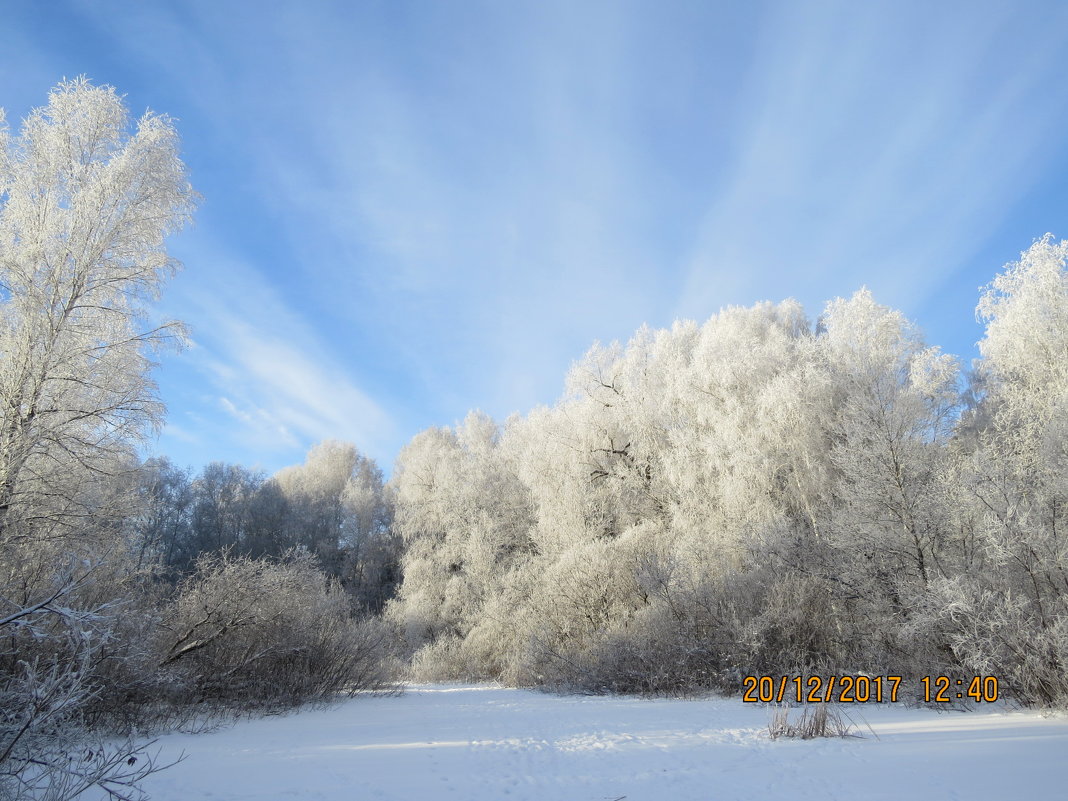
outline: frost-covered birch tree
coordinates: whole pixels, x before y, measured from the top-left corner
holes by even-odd
[[[1056,242],[1047,234],[1007,267],[984,291],[976,312],[987,325],[978,366],[984,393],[974,415],[975,445],[962,469],[962,498],[971,501],[957,510],[963,526],[973,533],[977,554],[945,588],[942,606],[957,652],[971,669],[1000,673],[1022,696],[1048,703],[1068,701],[1068,241]]]
[[[86,682],[115,613],[96,585],[96,575],[114,568],[88,567],[116,538],[132,492],[114,477],[131,466],[134,443],[160,422],[162,411],[150,374],[152,350],[181,336],[180,325],[151,323],[147,305],[176,266],[164,247],[165,238],[188,221],[195,198],[178,155],[177,133],[168,117],[146,112],[130,132],[127,109],[115,91],[80,78],[56,85],[46,105],[31,112],[15,135],[0,125],[0,633],[4,644],[0,649],[0,794],[9,790],[16,796],[70,798],[93,785],[129,794],[146,761],[128,769],[123,748],[88,749],[104,759],[74,759],[71,749],[80,747],[80,714],[95,690]]]
[[[59,84],[50,94],[48,104],[31,112],[16,135],[0,133],[0,518],[0,539],[80,536],[99,513],[94,479],[116,471],[133,443],[161,421],[162,408],[149,374],[152,350],[181,336],[180,324],[150,322],[147,305],[176,266],[164,247],[165,238],[189,220],[195,197],[178,154],[178,136],[168,117],[148,112],[128,131],[128,113],[116,91],[81,78]]]

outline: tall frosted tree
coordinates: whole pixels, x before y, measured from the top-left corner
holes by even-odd
[[[502,637],[495,623],[516,610],[495,611],[516,565],[524,563],[530,552],[530,511],[527,492],[500,449],[500,428],[487,415],[474,411],[456,428],[432,428],[417,435],[398,457],[391,485],[397,506],[395,529],[405,544],[403,587],[390,609],[390,616],[401,626],[411,644],[432,646],[422,663],[439,662],[438,669],[456,676],[475,675],[500,659]]]
[[[137,762],[137,745],[84,746],[81,712],[96,694],[89,677],[117,619],[108,603],[124,569],[117,563],[101,564],[102,544],[113,540],[136,492],[132,484],[116,478],[133,464],[134,444],[160,422],[163,409],[150,376],[152,350],[181,336],[180,325],[151,323],[147,306],[176,266],[164,247],[165,238],[188,221],[195,198],[178,155],[178,138],[169,118],[147,112],[130,131],[127,109],[115,91],[80,78],[58,84],[45,106],[33,110],[13,136],[0,119],[0,642],[0,796],[72,798],[94,785],[109,791],[151,770],[151,760]],[[109,573],[115,585],[101,588],[98,578]]]
[[[956,421],[958,368],[955,359],[925,345],[921,333],[898,312],[875,303],[868,291],[861,291],[848,300],[838,299],[829,303],[822,321],[821,361],[830,378],[834,408],[832,460],[840,476],[835,521],[842,548],[878,562],[889,595],[899,594],[890,585],[913,580],[924,586],[937,571],[940,509],[938,499],[941,453]]]
[[[0,130],[0,422],[0,538],[67,536],[86,526],[95,500],[95,478],[113,471],[135,441],[159,423],[163,410],[149,375],[151,350],[181,335],[178,323],[152,324],[146,308],[176,265],[164,248],[164,239],[188,221],[195,198],[178,155],[178,137],[169,117],[147,112],[129,132],[128,112],[113,88],[95,86],[83,77],[59,84],[50,94],[48,104],[31,112],[16,136]]]
[[[970,666],[1000,673],[1026,696],[1049,702],[1068,700],[1068,541],[1065,536],[1068,501],[1068,242],[1056,242],[1048,235],[1029,248],[985,289],[976,312],[987,325],[978,368],[984,392],[974,418],[975,448],[963,472],[963,490],[973,504],[960,510],[965,523],[974,531],[977,555],[960,578],[947,591],[956,648]]]
[[[398,545],[391,531],[392,511],[381,471],[374,460],[361,453],[350,443],[328,440],[315,445],[309,452],[304,463],[281,470],[262,488],[261,497],[275,487],[287,504],[292,544],[304,547],[315,553],[328,573],[339,577],[358,604],[379,612],[392,591],[395,578]]]

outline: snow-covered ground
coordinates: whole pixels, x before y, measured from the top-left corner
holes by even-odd
[[[156,801],[307,799],[360,801],[364,799],[490,801],[509,799],[536,801],[630,801],[863,799],[1068,799],[1068,718],[1020,712],[940,712],[894,705],[855,705],[846,710],[858,721],[863,738],[771,741],[767,735],[768,709],[733,699],[677,700],[560,696],[488,686],[411,685],[402,696],[354,699],[335,707],[249,721],[209,734],[164,736],[159,742],[164,760],[185,752],[185,761],[150,778],[144,786]]]

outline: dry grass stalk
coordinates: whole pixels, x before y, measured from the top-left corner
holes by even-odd
[[[800,715],[791,716],[792,707],[782,706],[776,708],[769,722],[769,733],[772,739],[783,737],[805,739],[825,737],[850,737],[857,736],[853,723],[835,705],[824,703],[802,705]]]

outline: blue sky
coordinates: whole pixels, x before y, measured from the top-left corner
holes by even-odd
[[[426,426],[452,423],[474,407],[500,418],[558,397],[566,368],[594,342],[628,337],[642,323],[663,327],[680,316],[703,320],[724,305],[796,297],[816,316],[825,300],[868,286],[880,302],[903,309],[944,349],[971,358],[981,331],[973,316],[979,287],[1046,231],[1068,238],[1068,4],[1060,2],[652,2],[280,1],[0,0],[0,104],[15,125],[60,78],[83,74],[119,89],[136,115],[148,108],[176,116],[193,185],[204,197],[195,226],[171,242],[186,269],[166,288],[164,312],[191,325],[194,345],[164,359],[157,378],[170,415],[154,449],[192,467],[220,458],[271,471],[299,460],[309,445],[327,436],[350,440],[388,469],[400,446]]]

